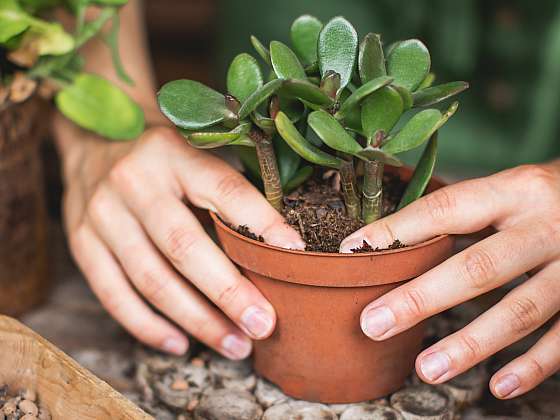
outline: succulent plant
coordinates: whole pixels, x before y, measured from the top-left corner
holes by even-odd
[[[37,90],[39,83],[49,87],[42,91],[56,93],[55,102],[60,111],[71,120],[83,128],[93,131],[111,140],[131,140],[141,134],[144,128],[144,117],[142,109],[121,90],[100,76],[83,72],[84,63],[78,50],[94,37],[99,35],[106,23],[111,22],[111,28],[103,38],[111,50],[115,69],[120,78],[131,85],[132,81],[126,73],[120,61],[117,42],[119,26],[118,11],[128,0],[0,0],[0,110],[11,103],[17,103],[26,99]],[[60,6],[75,15],[75,26],[72,33],[66,31],[59,22],[46,20],[41,18]],[[88,6],[96,6],[99,10],[97,17],[89,22],[84,19],[85,11]]]
[[[195,147],[210,148],[228,145],[247,147],[241,153],[242,161],[253,175],[260,173],[266,197],[278,211],[283,206],[282,193],[298,186],[306,180],[316,166],[338,170],[341,178],[341,190],[349,216],[369,223],[382,216],[382,185],[384,165],[401,166],[401,162],[396,155],[427,144],[399,205],[403,207],[422,195],[433,172],[437,148],[437,132],[457,110],[456,102],[443,112],[433,106],[467,89],[467,82],[455,82],[432,86],[435,76],[430,72],[431,60],[427,47],[417,39],[396,42],[384,49],[379,35],[369,32],[360,43],[354,27],[344,17],[334,17],[325,26],[315,17],[304,15],[294,21],[290,33],[293,49],[278,41],[272,41],[267,49],[255,36],[250,37],[252,45],[270,70],[266,78],[256,59],[245,52],[234,58],[227,73],[227,94],[223,95],[195,81],[179,80],[165,84],[157,96],[163,112],[181,131],[189,143]],[[363,167],[362,184],[357,183],[356,166]],[[258,165],[249,151],[255,147]]]

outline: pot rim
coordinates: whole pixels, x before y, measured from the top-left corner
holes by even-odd
[[[215,224],[219,225],[220,228],[226,231],[231,235],[250,244],[289,254],[324,257],[347,258],[369,258],[377,256],[392,254],[396,254],[404,252],[410,252],[416,249],[424,247],[443,240],[452,235],[446,234],[437,236],[433,238],[414,245],[406,246],[396,249],[386,249],[378,251],[355,253],[335,253],[329,252],[303,251],[283,248],[255,240],[245,236],[227,226],[215,212],[209,211],[211,217]]]

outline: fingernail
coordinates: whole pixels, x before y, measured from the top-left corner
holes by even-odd
[[[427,379],[431,381],[435,381],[449,371],[450,367],[450,360],[448,356],[444,353],[440,352],[436,352],[423,357],[420,363],[420,369],[422,373]]]
[[[256,338],[263,338],[270,334],[273,327],[273,318],[267,311],[257,306],[249,306],[243,313],[241,317],[241,321],[243,325],[248,331],[252,335]]]
[[[176,355],[184,355],[188,348],[188,341],[175,338],[169,338],[164,341],[162,346],[162,350]]]
[[[513,374],[508,374],[498,380],[494,387],[495,392],[500,398],[504,398],[508,396],[520,387],[520,381],[517,375]]]
[[[367,336],[374,338],[376,338],[381,336],[396,325],[396,320],[392,311],[386,306],[383,306],[371,309],[366,312],[362,320],[362,329]]]
[[[251,352],[252,346],[250,340],[243,338],[233,334],[231,334],[224,337],[222,341],[222,348],[224,352],[229,357],[236,360],[243,359],[247,357]]]

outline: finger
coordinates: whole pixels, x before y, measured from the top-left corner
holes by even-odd
[[[126,195],[127,206],[141,223],[149,236],[163,254],[173,265],[176,269],[221,309],[225,314],[245,331],[249,332],[253,337],[261,339],[267,337],[272,333],[276,320],[274,309],[253,284],[246,279],[208,236],[195,217],[181,201],[173,196],[155,192],[144,183],[144,187]]]
[[[238,172],[222,160],[205,154],[203,158],[189,159],[188,171],[184,169],[185,164],[183,160],[176,172],[178,176],[185,193],[195,205],[217,212],[224,220],[236,226],[247,225],[252,232],[263,237],[267,243],[285,248],[301,250],[305,249],[305,244],[297,232],[288,225],[280,214],[272,208],[263,195]]]
[[[188,348],[188,340],[179,330],[170,323],[153,312],[139,297],[129,284],[117,262],[111,254],[89,227],[84,225],[71,235],[71,247],[74,258],[84,274],[92,290],[109,313],[134,336],[141,341],[153,347],[179,355],[184,354]]]
[[[447,337],[424,351],[418,356],[416,364],[419,376],[425,381],[431,383],[441,383],[469,369],[473,366],[511,344],[528,335],[553,317],[560,307],[560,288],[558,284],[559,266],[549,265],[535,276],[516,288],[507,295],[497,304],[461,330]]]
[[[142,227],[121,203],[119,198],[106,187],[101,187],[92,203],[88,215],[99,235],[116,256],[127,275],[138,291],[152,304],[177,324],[201,341],[230,358],[239,359],[247,357],[251,351],[251,341],[190,285],[167,263],[145,234]]]
[[[495,177],[471,180],[445,187],[423,197],[407,206],[401,210],[362,228],[346,238],[341,244],[339,252],[350,253],[352,249],[360,247],[364,240],[373,247],[385,248],[389,246],[396,240],[408,245],[416,244],[442,234],[460,234],[476,232],[492,224],[498,223],[505,218],[517,199],[504,192],[497,196]]]
[[[504,399],[508,399],[516,397],[529,391],[549,377],[560,370],[560,352],[557,351],[560,346],[560,321],[557,321],[549,331],[527,352],[521,356],[515,359],[504,367],[493,376],[490,382],[490,388],[492,392],[497,398]]]
[[[529,225],[518,226],[498,233],[470,247],[419,277],[395,289],[368,305],[362,313],[361,324],[365,334],[375,340],[383,340],[389,338],[429,317],[502,285],[532,268],[546,261],[550,261],[556,254],[555,235],[552,234],[552,228],[543,221]]]

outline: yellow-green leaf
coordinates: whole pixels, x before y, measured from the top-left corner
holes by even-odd
[[[431,137],[434,132],[440,127],[442,116],[441,112],[436,109],[428,109],[420,112],[412,117],[402,129],[392,137],[389,138],[386,143],[382,146],[382,150],[391,154],[396,154],[413,149],[420,146]]]
[[[253,93],[263,86],[264,82],[262,73],[256,59],[247,53],[241,53],[234,58],[228,70],[227,77],[227,86],[228,92],[235,97],[242,103]]]

